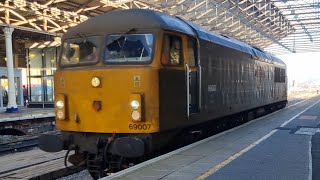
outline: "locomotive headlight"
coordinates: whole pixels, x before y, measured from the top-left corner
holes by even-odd
[[[141,119],[141,115],[139,111],[133,111],[131,115],[132,116],[132,120],[135,121],[140,121]]]
[[[99,78],[97,77],[93,77],[91,81],[91,85],[94,87],[96,87],[100,86],[101,82]]]
[[[130,97],[128,105],[128,109],[131,114],[131,120],[135,122],[139,122],[143,120],[143,116],[142,109],[143,105],[142,100],[142,93],[133,93],[135,94],[131,94]]]
[[[62,109],[64,106],[64,102],[62,101],[58,101],[56,102],[56,106],[58,109]]]
[[[63,94],[55,94],[55,112],[56,118],[60,120],[64,120],[67,119],[66,108],[67,103],[68,105],[67,100],[67,96]]]
[[[56,113],[56,117],[59,119],[64,119],[64,112],[62,110],[58,110]]]
[[[131,100],[130,106],[131,104],[131,108],[134,110],[137,110],[138,109],[140,105],[139,101],[135,100],[133,100],[132,102]]]

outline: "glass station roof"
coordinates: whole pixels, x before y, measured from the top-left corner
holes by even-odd
[[[71,27],[90,18],[104,13],[121,9],[139,8],[144,9],[151,9],[168,13],[191,21],[203,27],[208,30],[243,41],[249,44],[268,51],[275,54],[280,54],[296,52],[320,52],[320,0],[169,0],[64,0],[4,0],[0,2],[0,26],[11,26],[17,29],[47,34],[55,36],[60,35],[65,32]]]

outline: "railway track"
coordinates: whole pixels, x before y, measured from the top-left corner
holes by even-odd
[[[35,148],[38,146],[38,139],[39,135],[35,135],[31,136],[24,136],[18,137],[13,140],[6,142],[0,143],[0,157],[1,161],[0,168],[0,179],[54,179],[73,174],[80,171],[84,169],[83,167],[74,167],[66,168],[64,165],[64,156],[66,152],[52,153],[47,153]],[[60,132],[48,132],[51,134],[60,134]],[[16,152],[12,154],[11,152]]]
[[[73,174],[80,171],[84,169],[84,167],[72,167],[68,168],[64,167],[64,159],[65,151],[57,153],[47,153],[37,149],[25,152],[20,152],[13,154],[9,154],[1,157],[0,172],[0,179],[16,179],[14,180],[21,179],[55,179]]]
[[[13,140],[12,140],[5,142],[0,143],[0,155],[2,155],[14,152],[19,152],[27,150],[34,148],[38,146],[38,139],[40,135],[41,134],[36,134],[38,135],[24,136],[19,136]],[[58,135],[61,133],[58,131],[54,131],[52,132],[48,132],[48,134],[54,134]]]
[[[31,137],[31,138],[15,141],[12,142],[0,143],[0,155],[10,153],[10,152],[23,151],[28,149],[33,148],[38,146],[38,137]]]

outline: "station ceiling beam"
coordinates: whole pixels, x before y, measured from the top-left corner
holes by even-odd
[[[191,21],[204,27],[209,30],[243,41],[262,49],[275,44],[293,53],[295,49],[280,41],[285,37],[289,36],[295,32],[304,33],[311,41],[315,41],[313,37],[313,31],[319,24],[320,5],[319,0],[214,0],[113,0],[10,0],[4,0],[0,2],[0,26],[10,26],[45,33],[59,35],[65,32],[71,27],[76,25],[92,17],[108,12],[120,9],[130,9],[134,8],[147,9],[151,9],[168,13]]]
[[[0,23],[5,24],[8,26],[17,27],[22,27],[30,29],[34,29],[40,32],[47,33],[47,32],[52,33],[59,33],[66,32],[67,28],[77,25],[79,23],[84,21],[88,19],[88,17],[84,15],[77,14],[76,12],[68,11],[63,10],[43,4],[40,4],[36,2],[30,2],[23,0],[7,0],[3,3],[0,3]]]
[[[208,29],[238,39],[242,40],[252,45],[256,45],[254,39],[256,37],[265,43],[258,43],[261,49],[276,42],[285,48],[288,48],[279,43],[280,38],[283,37],[283,31],[287,35],[293,32],[294,29],[282,14],[278,11],[274,5],[267,0],[258,0],[254,1],[244,0],[240,1],[234,0],[217,0],[213,1],[203,0],[192,0],[174,1],[158,0],[148,4],[151,6],[151,4],[159,9],[192,21],[203,26]],[[149,2],[145,1],[143,2],[147,3]]]

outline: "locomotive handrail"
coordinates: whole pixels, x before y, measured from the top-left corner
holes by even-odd
[[[202,68],[199,61],[198,68],[198,87],[199,85],[198,89],[199,93],[198,91],[198,108],[200,112],[201,109],[201,85],[202,87],[201,78],[201,74]]]
[[[200,43],[198,38],[196,38],[197,46],[197,53],[198,69],[198,87],[199,85],[198,89],[199,93],[198,91],[198,109],[200,113],[201,110],[201,92],[202,88],[201,90],[202,86],[202,70],[200,58]]]
[[[187,106],[186,104],[187,110],[187,118],[189,118],[190,110],[190,106],[189,108],[190,104],[190,93],[189,95],[190,87],[190,78],[189,80],[190,76],[190,72],[189,65],[187,64],[185,64],[186,70],[186,82],[187,94],[186,96],[187,100],[186,98],[187,102],[186,101]]]

